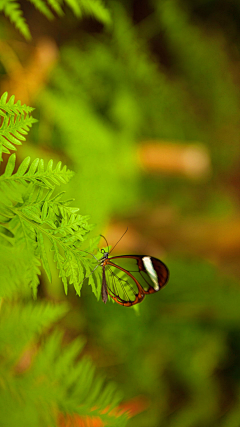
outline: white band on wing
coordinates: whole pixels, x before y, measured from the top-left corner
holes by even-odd
[[[153,266],[153,264],[151,260],[151,257],[146,257],[148,256],[144,257],[143,256],[142,260],[148,274],[154,285],[153,286],[154,290],[157,291],[159,290],[158,277],[156,272]]]

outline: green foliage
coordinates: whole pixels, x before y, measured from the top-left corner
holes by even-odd
[[[23,295],[29,297],[30,291],[29,285],[29,281],[27,277],[26,264],[26,259],[29,259],[24,251],[24,254],[21,247],[15,247],[13,251],[11,244],[8,248],[6,245],[6,234],[2,235],[2,231],[6,232],[1,227],[0,242],[0,256],[1,264],[0,281],[1,279],[0,288],[0,296],[4,298],[14,298],[14,296]],[[4,242],[1,240],[4,239]]]
[[[31,158],[39,157],[39,145],[51,144],[57,156],[64,152],[76,174],[70,188],[71,196],[76,197],[84,212],[93,212],[95,222],[106,223],[111,213],[119,219],[126,208],[128,217],[137,217],[146,209],[147,217],[141,214],[134,227],[141,223],[144,235],[154,223],[157,239],[162,215],[170,229],[166,247],[174,247],[174,216],[179,226],[183,208],[190,219],[186,234],[192,233],[191,218],[204,212],[206,218],[224,214],[230,216],[229,207],[236,213],[238,174],[232,167],[239,154],[239,92],[230,75],[237,70],[236,49],[238,42],[235,37],[229,61],[227,44],[219,26],[217,32],[204,27],[196,15],[188,17],[186,1],[183,8],[178,0],[151,0],[136,14],[137,2],[118,2],[113,6],[114,22],[111,35],[100,31],[86,35],[81,27],[81,44],[75,27],[64,46],[61,36],[59,62],[51,77],[51,82],[36,101],[43,125],[37,134],[38,143],[26,148],[31,151]],[[179,259],[168,263],[171,273],[169,285],[158,294],[147,298],[139,307],[140,316],[115,304],[99,304],[92,296],[71,312],[70,327],[74,325],[76,334],[85,327],[85,334],[89,336],[100,365],[108,366],[108,375],[119,378],[128,398],[142,393],[149,402],[149,410],[129,422],[139,427],[166,425],[173,427],[213,426],[230,427],[239,426],[239,362],[240,358],[239,341],[239,283],[204,262]],[[27,295],[29,281],[36,290],[41,262],[49,278],[54,277],[50,249],[65,284],[74,283],[81,277],[90,275],[94,262],[88,262],[80,248],[92,253],[98,242],[87,244],[80,219],[78,224],[77,211],[65,214],[61,209],[68,207],[62,197],[54,201],[53,187],[61,182],[55,165],[48,174],[48,166],[29,174],[32,163],[25,159],[17,177],[18,169],[11,171],[14,160],[12,156],[2,180],[3,185],[0,198],[3,202],[0,233],[1,243],[1,286],[2,296],[8,298],[23,292]],[[214,165],[214,179],[195,183],[171,177],[149,178],[144,172],[140,176],[137,163],[137,141],[150,139],[181,142],[199,141],[206,146]],[[33,418],[37,400],[34,390],[41,396],[43,413],[57,391],[44,382],[47,375],[59,378],[63,384],[67,378],[55,371],[56,358],[50,356],[51,348],[59,348],[60,337],[54,334],[49,346],[46,338],[46,352],[39,352],[39,367],[49,358],[48,373],[39,376],[27,392],[28,412]],[[232,271],[232,264],[239,274],[237,246],[230,252],[231,228],[220,264]],[[50,12],[61,14],[61,6],[53,1],[38,3],[39,10],[45,4]],[[99,296],[99,277],[101,270],[97,269],[97,280],[91,275],[88,279],[95,294]],[[209,9],[214,2],[207,0],[194,6]],[[3,403],[14,414],[14,399]],[[230,181],[222,172],[228,168],[232,171]],[[84,326],[77,324],[76,316],[82,317]],[[67,184],[70,177],[65,172],[61,175]],[[211,258],[215,263],[218,258],[212,249]],[[79,257],[79,266],[72,254],[72,249]],[[184,251],[193,251],[191,245],[184,245]],[[164,200],[165,208],[162,212],[158,205]],[[79,230],[79,239],[75,233],[75,221]],[[79,396],[85,388],[81,380]],[[148,16],[139,21],[146,11]],[[127,5],[128,13],[120,3]],[[76,387],[70,382],[69,390]],[[38,388],[43,380],[43,389]],[[134,26],[130,16],[135,18]]]
[[[33,108],[22,105],[20,101],[17,101],[14,105],[15,95],[11,96],[7,102],[8,93],[6,92],[0,97],[0,116],[2,116],[2,121],[0,129],[0,161],[2,161],[2,153],[10,153],[9,149],[10,150],[16,150],[13,144],[17,145],[21,145],[23,141],[27,139],[22,135],[27,135],[29,129],[36,120],[30,115],[33,110]]]
[[[161,194],[162,200],[188,208],[194,198],[199,211],[198,191],[193,191],[191,183],[163,176],[159,186],[145,174],[141,183],[137,154],[137,143],[142,140],[171,141],[186,144],[193,141],[198,141],[205,145],[218,173],[234,162],[239,149],[239,131],[236,119],[240,113],[239,96],[229,73],[225,76],[230,62],[219,42],[200,30],[181,9],[178,3],[173,1],[153,2],[154,12],[145,20],[138,25],[133,25],[130,17],[119,2],[111,4],[114,20],[111,35],[104,33],[94,36],[84,35],[82,47],[74,41],[67,41],[61,48],[61,58],[51,77],[51,83],[36,101],[52,147],[60,147],[71,160],[75,170],[79,171],[70,190],[74,196],[79,197],[84,210],[93,212],[93,220],[97,223],[105,222],[111,214],[120,215],[138,204],[141,192],[145,199],[151,198],[152,188],[157,195]],[[160,29],[164,28],[164,39],[171,59],[176,66],[168,73],[149,49],[148,37],[161,38]],[[230,131],[232,147],[230,151],[226,129],[223,133],[222,126]],[[202,186],[202,194],[206,196],[205,181],[196,185]],[[44,142],[45,134],[40,132],[38,143]],[[209,199],[215,190],[211,189],[209,184]],[[222,86],[225,95],[221,96]],[[91,197],[94,192],[96,198]]]
[[[4,172],[0,177],[0,188],[2,191],[2,200],[7,205],[11,206],[14,201],[19,201],[19,184],[25,184],[30,183],[52,190],[54,189],[55,185],[59,185],[62,183],[66,184],[73,177],[73,171],[68,170],[66,166],[62,167],[61,161],[58,163],[55,169],[53,169],[53,161],[49,160],[45,171],[44,166],[44,159],[35,159],[30,166],[30,157],[25,158],[18,168],[17,172],[13,174],[15,168],[16,158],[15,154],[10,156]],[[20,202],[22,202],[21,198]]]
[[[90,275],[92,263],[87,257],[86,253],[81,250],[81,246],[92,227],[88,222],[88,217],[77,214],[79,209],[70,206],[71,200],[62,200],[64,192],[54,194],[55,186],[68,183],[74,174],[66,166],[62,167],[61,161],[53,169],[53,161],[50,160],[45,169],[43,160],[35,159],[31,164],[30,157],[25,158],[14,174],[16,158],[15,153],[9,157],[4,173],[0,177],[0,193],[1,197],[0,210],[0,248],[3,255],[5,246],[12,252],[21,250],[26,259],[24,271],[25,280],[32,286],[34,296],[36,296],[41,264],[51,282],[51,270],[49,264],[49,255],[46,248],[46,238],[50,243],[50,247],[66,292],[68,288],[68,283],[73,285],[79,296],[86,270]],[[22,111],[30,115],[31,109],[18,103],[14,105],[13,98],[6,104],[7,94],[2,97],[2,112],[5,104],[6,106],[3,114],[16,114],[15,121],[18,125],[15,134],[21,130]],[[5,286],[8,282],[11,269],[17,271],[17,259],[9,269],[5,268],[1,274],[2,295],[7,293]],[[96,284],[91,276],[89,282],[92,286],[96,295]],[[32,117],[28,116],[29,122],[35,121]],[[19,283],[15,274],[13,280]],[[24,274],[20,270],[19,275]]]
[[[103,378],[95,374],[95,368],[87,357],[78,358],[84,343],[82,339],[76,339],[67,345],[63,346],[62,341],[62,333],[57,330],[50,334],[46,332],[67,310],[66,305],[55,305],[43,303],[13,304],[3,303],[1,309],[0,346],[1,365],[0,370],[1,381],[0,386],[0,398],[1,426],[15,426],[21,421],[21,425],[32,427],[47,426],[57,426],[59,421],[59,415],[72,414],[88,417],[97,417],[109,425],[121,427],[126,425],[126,419],[125,415],[117,417],[111,412],[119,403],[121,397],[114,384],[106,384]]]
[[[74,174],[59,162],[54,169],[51,159],[45,168],[43,159],[36,159],[31,163],[30,157],[25,158],[16,170],[16,155],[12,154],[6,163],[5,171],[0,177],[0,295],[1,299],[0,312],[1,316],[0,337],[0,402],[0,426],[16,426],[21,419],[21,425],[32,427],[47,426],[58,426],[60,417],[77,416],[87,418],[97,417],[104,423],[118,427],[125,427],[127,419],[125,415],[116,415],[115,411],[121,397],[114,384],[106,383],[103,377],[96,375],[94,366],[86,356],[78,359],[84,343],[82,339],[76,339],[64,346],[62,333],[56,327],[53,333],[48,332],[67,311],[67,307],[62,304],[58,305],[29,302],[29,283],[33,289],[34,296],[36,296],[41,264],[51,282],[48,248],[45,239],[47,239],[67,294],[68,283],[73,284],[78,295],[85,275],[91,273],[92,260],[87,260],[87,253],[79,249],[92,227],[88,222],[88,217],[77,214],[78,209],[70,206],[71,200],[62,200],[63,192],[54,194],[55,186],[68,183]],[[4,121],[1,129],[3,152],[10,153],[6,148],[6,138],[17,144],[20,138],[18,132],[27,134],[26,116],[28,125],[36,121],[30,115],[32,109],[15,102],[13,97],[7,102],[7,93],[1,97],[1,113]],[[99,293],[94,280],[90,275],[89,279],[95,294]],[[96,249],[97,239],[93,239],[89,244],[89,251]],[[7,145],[8,149],[16,149],[13,145]],[[13,140],[12,134],[18,137]]]
[[[228,119],[239,109],[238,99],[233,82],[230,74],[226,73],[226,58],[218,43],[214,38],[210,40],[203,34],[203,30],[190,22],[188,15],[179,5],[177,1],[173,0],[164,0],[161,2],[156,2],[156,7],[158,19],[165,31],[165,35],[168,39],[170,52],[174,55],[179,72],[184,75],[192,92],[202,103],[202,107],[213,121],[224,120]]]
[[[11,21],[23,36],[28,40],[32,37],[31,36],[28,26],[24,17],[23,18],[23,13],[18,2],[13,0],[1,0],[0,5],[0,12],[3,12],[7,18]]]
[[[82,18],[84,16],[91,16],[106,25],[109,25],[111,21],[110,15],[108,11],[101,0],[64,0],[67,5],[78,18]],[[0,12],[4,13],[27,40],[31,39],[31,34],[19,4],[16,0],[0,0]],[[64,9],[62,0],[28,0],[33,4],[38,11],[44,15],[49,19],[54,19],[54,13],[61,17],[64,14],[63,9]]]
[[[44,242],[45,236],[49,239],[56,263],[59,270],[59,274],[63,281],[66,294],[67,292],[67,283],[73,284],[78,294],[80,295],[80,285],[84,279],[83,268],[79,258],[85,256],[79,247],[92,227],[88,225],[86,216],[81,216],[75,212],[79,209],[68,206],[72,200],[62,201],[63,192],[53,196],[55,186],[51,183],[67,182],[72,174],[65,168],[61,169],[61,163],[52,171],[52,162],[49,162],[45,172],[43,160],[33,162],[29,169],[30,159],[25,159],[19,167],[15,175],[10,175],[15,159],[10,158],[0,184],[2,195],[2,204],[0,208],[0,214],[2,218],[2,226],[1,237],[6,239],[6,243],[15,246],[21,246],[28,256],[28,265],[29,279],[35,296],[39,282],[38,277],[40,273],[39,266],[42,265],[51,281],[51,274]]]
[[[239,154],[239,140],[238,119],[240,112],[239,92],[234,82],[234,78],[231,74],[231,64],[224,49],[221,45],[222,41],[215,36],[209,38],[207,30],[202,28],[191,22],[187,12],[180,5],[178,1],[174,0],[164,0],[160,2],[155,1],[157,21],[161,28],[163,28],[168,45],[170,55],[174,58],[174,63],[180,79],[184,79],[185,84],[189,94],[189,101],[192,109],[196,109],[194,120],[203,130],[202,135],[198,129],[199,136],[194,140],[203,140],[211,149],[214,163],[224,169],[234,163],[235,159]],[[229,150],[229,138],[223,139],[218,134],[223,128],[227,129],[227,133],[231,134],[231,145],[233,149]]]

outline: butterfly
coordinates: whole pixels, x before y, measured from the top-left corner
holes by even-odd
[[[102,266],[102,282],[101,293],[102,301],[106,303],[109,295],[115,302],[126,307],[130,307],[141,302],[145,297],[145,296],[159,291],[167,283],[169,276],[169,271],[165,264],[160,260],[154,257],[146,255],[124,255],[109,257],[109,255],[121,239],[115,244],[115,245],[110,252],[103,249],[101,251],[103,255],[98,262],[98,266]],[[104,236],[102,236],[106,242],[108,244]]]

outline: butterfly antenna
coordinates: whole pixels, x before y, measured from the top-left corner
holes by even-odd
[[[100,235],[105,241],[108,247],[108,253],[109,251],[109,245],[106,239],[103,235]]]
[[[128,230],[128,226],[126,230],[121,237],[113,247],[109,253],[111,253],[113,250],[117,245],[126,233]]]
[[[84,252],[90,255],[96,259],[98,261],[99,261],[93,254],[88,252],[84,250],[79,250],[82,252]]]

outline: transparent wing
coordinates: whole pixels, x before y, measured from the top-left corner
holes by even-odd
[[[137,281],[134,277],[131,272],[122,269],[110,261],[109,260],[105,267],[106,279],[106,285],[108,294],[118,303],[125,306],[131,306],[138,303],[142,301],[145,295]]]
[[[166,266],[163,262],[156,258],[144,255],[125,255],[121,256],[111,257],[107,262],[114,263],[118,268],[122,268],[132,275],[138,283],[142,289],[143,293],[148,294],[153,293],[158,291],[167,283],[169,276],[169,272]]]

